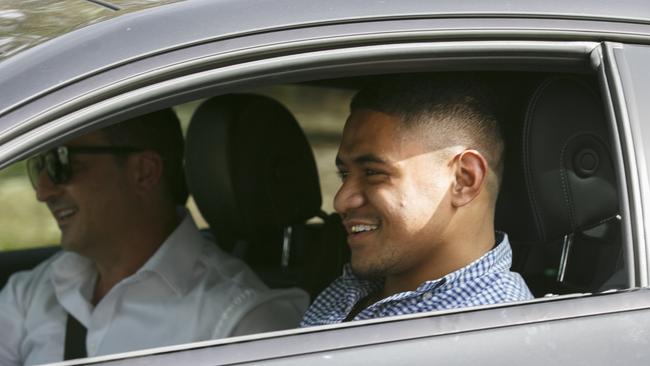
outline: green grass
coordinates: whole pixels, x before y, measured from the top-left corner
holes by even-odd
[[[6,178],[25,177],[26,177],[26,169],[24,160],[19,162],[11,165],[5,169],[1,171],[0,172],[0,179]]]
[[[0,214],[0,251],[37,247],[55,244],[59,242],[59,231],[54,220],[45,205],[36,200],[34,191],[25,172],[24,162],[18,162],[0,171],[0,205],[1,209]]]

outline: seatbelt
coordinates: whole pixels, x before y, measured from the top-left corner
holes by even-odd
[[[87,330],[75,317],[70,314],[67,317],[64,350],[64,360],[68,360],[87,357],[86,344],[86,340]]]

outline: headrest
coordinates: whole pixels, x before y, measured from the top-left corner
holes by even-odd
[[[594,89],[587,84],[571,78],[555,77],[544,81],[533,95],[527,109],[523,135],[523,162],[526,185],[538,236],[535,240],[546,241],[561,238],[567,234],[583,230],[615,216],[618,212],[618,201],[616,177],[612,160],[606,116],[603,110],[603,103]]]
[[[187,134],[186,151],[186,169],[188,185],[198,207],[218,240],[226,236],[235,236],[241,239],[255,240],[257,235],[304,222],[320,212],[321,196],[317,170],[312,151],[303,132],[290,112],[279,103],[267,97],[249,94],[230,94],[211,98],[200,105],[193,115]]]

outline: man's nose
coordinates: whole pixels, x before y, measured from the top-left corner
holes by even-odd
[[[44,202],[48,200],[53,197],[57,196],[61,191],[61,187],[53,183],[46,172],[42,171],[39,175],[36,184],[35,189],[36,193],[36,197],[38,201]]]
[[[334,210],[341,215],[346,215],[349,211],[363,206],[365,199],[362,188],[360,190],[359,184],[352,179],[348,179],[341,185],[334,198]]]

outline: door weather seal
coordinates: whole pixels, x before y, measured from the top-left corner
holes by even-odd
[[[112,10],[114,11],[118,11],[122,9],[118,6],[111,3],[107,1],[99,0],[85,0],[87,1]]]

